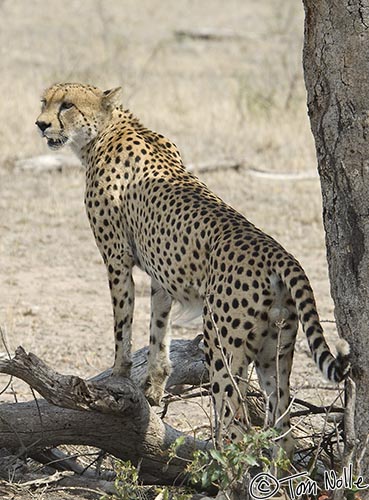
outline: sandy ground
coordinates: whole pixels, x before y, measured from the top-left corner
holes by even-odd
[[[215,162],[223,158],[242,160],[245,168],[200,174],[203,181],[257,225],[280,241],[303,265],[313,285],[322,319],[333,320],[333,308],[329,292],[322,223],[319,181],[313,177],[302,180],[277,175],[284,173],[315,173],[315,159],[306,110],[301,64],[303,25],[302,7],[292,0],[256,2],[231,0],[226,10],[222,1],[170,0],[58,2],[0,1],[1,90],[3,97],[0,115],[0,323],[12,352],[18,344],[35,353],[61,372],[89,376],[110,367],[113,357],[112,314],[105,270],[88,224],[83,204],[84,172],[80,169],[41,173],[20,171],[15,166],[17,160],[48,152],[35,130],[34,121],[39,109],[39,96],[43,88],[56,81],[86,81],[107,88],[123,84],[126,105],[148,126],[167,135],[176,142],[188,163]],[[326,386],[308,354],[306,341],[300,333],[297,344],[292,386],[311,402],[320,404],[322,393],[315,388]],[[134,348],[140,348],[148,342],[149,302],[149,280],[138,270],[135,277],[137,295],[134,325]],[[194,405],[186,402],[170,411],[167,421],[182,428],[201,424],[203,417]],[[31,399],[31,393],[24,384],[14,380],[12,387],[0,396],[0,401]],[[191,38],[180,34],[180,30],[199,30],[205,28],[218,35],[216,39]],[[172,330],[175,337],[192,338],[201,328],[196,324]],[[278,176],[265,178],[253,175],[250,169],[263,169]],[[335,342],[334,324],[326,323],[327,340]],[[0,383],[5,386],[8,377],[1,376]],[[69,498],[66,492],[54,498]]]

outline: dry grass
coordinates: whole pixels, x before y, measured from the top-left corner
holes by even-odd
[[[261,2],[231,0],[225,9],[222,0],[196,2],[188,0],[177,2],[171,0],[109,1],[96,0],[55,2],[12,0],[3,0],[0,4],[1,28],[0,32],[2,77],[0,87],[3,97],[0,118],[4,124],[0,138],[0,150],[3,157],[25,156],[43,152],[44,146],[37,138],[33,123],[39,107],[39,95],[43,88],[56,81],[88,81],[102,87],[123,85],[125,102],[148,126],[162,131],[180,144],[185,158],[190,161],[227,155],[245,157],[251,164],[279,170],[296,170],[311,167],[313,159],[312,145],[305,112],[305,95],[301,67],[301,54],[303,27],[302,5],[292,0],[268,0]],[[234,32],[237,37],[211,41],[194,40],[176,36],[176,30],[200,29],[206,27],[222,33]]]
[[[85,0],[45,1],[0,0],[1,92],[0,133],[0,323],[7,332],[11,349],[22,344],[64,372],[89,375],[110,365],[113,351],[111,307],[104,268],[90,232],[83,205],[83,171],[39,175],[15,173],[12,160],[46,152],[46,146],[36,133],[34,122],[39,110],[39,96],[43,88],[57,81],[86,81],[105,88],[122,85],[126,105],[148,126],[167,135],[178,144],[186,161],[193,163],[226,157],[244,159],[248,166],[278,172],[299,172],[315,170],[315,155],[307,117],[301,62],[303,31],[303,6],[294,0],[230,0],[225,8],[224,0]],[[333,310],[328,291],[319,184],[316,179],[305,181],[277,181],[252,177],[246,171],[203,173],[202,178],[220,195],[286,246],[303,264],[312,282],[323,318],[332,318]],[[307,352],[306,340],[299,338],[294,375],[294,386],[309,386],[304,394],[312,402],[319,403],[319,396],[310,387],[322,380]],[[146,343],[149,317],[148,284],[146,277],[136,272],[137,298],[134,345],[137,349]],[[238,36],[215,40],[196,40],[176,35],[176,31],[209,28],[221,34],[233,33]],[[169,419],[175,425],[193,412],[193,426],[204,418],[188,403],[172,410]],[[26,388],[16,381],[15,388],[20,398],[31,398]],[[175,329],[175,336],[193,335],[197,328]],[[335,339],[333,326],[327,331]],[[12,399],[9,391],[2,399]]]

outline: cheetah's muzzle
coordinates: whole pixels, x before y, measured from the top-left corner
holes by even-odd
[[[64,137],[60,139],[57,139],[47,138],[47,144],[49,148],[53,150],[57,150],[64,146],[66,144],[67,140],[68,139]]]

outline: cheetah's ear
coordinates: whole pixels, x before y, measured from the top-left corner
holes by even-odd
[[[102,103],[104,108],[108,110],[120,105],[121,103],[121,99],[122,89],[121,87],[117,87],[109,90],[104,91],[103,94]]]

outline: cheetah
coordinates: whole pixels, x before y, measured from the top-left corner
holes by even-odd
[[[216,195],[184,166],[178,148],[167,138],[144,127],[137,118],[121,105],[120,88],[103,91],[93,86],[76,83],[54,84],[43,93],[42,110],[35,123],[50,148],[56,150],[69,145],[86,169],[85,208],[96,242],[106,266],[114,315],[115,355],[113,375],[129,377],[131,365],[131,338],[135,294],[132,268],[136,265],[151,277],[151,315],[147,378],[144,384],[145,393],[151,404],[159,404],[171,367],[168,354],[170,313],[174,301],[185,308],[202,312],[205,356],[211,383],[211,391],[217,412],[231,439],[238,440],[245,418],[240,410],[246,393],[248,367],[253,361],[262,390],[267,395],[269,420],[282,433],[278,443],[291,455],[294,443],[289,431],[289,381],[298,325],[300,320],[315,363],[328,380],[339,383],[347,375],[350,366],[348,345],[342,338],[337,345],[337,358],[332,355],[325,340],[317,311],[313,292],[306,275],[298,261],[275,240],[260,230]]]

